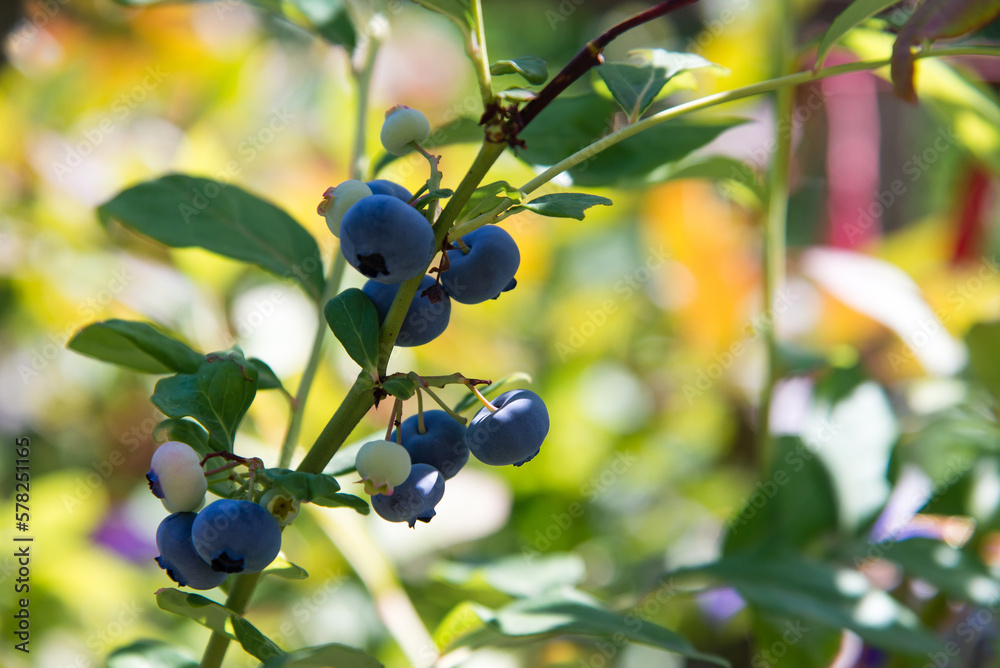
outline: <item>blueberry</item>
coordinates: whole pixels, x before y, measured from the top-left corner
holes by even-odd
[[[386,151],[395,155],[401,155],[407,151],[411,142],[422,143],[428,139],[430,132],[429,122],[422,112],[402,105],[397,105],[387,110],[380,134],[381,142]]]
[[[549,417],[544,403],[538,395],[528,390],[520,389],[502,393],[492,403],[499,410],[492,412],[484,406],[472,420],[467,430],[466,440],[473,455],[484,463],[497,466],[512,464],[519,467],[537,455],[549,428]]]
[[[380,179],[365,182],[372,194],[376,194],[392,196],[408,203],[412,198],[412,194],[404,187],[389,180]]]
[[[411,347],[423,345],[433,340],[445,331],[450,319],[451,304],[448,295],[436,285],[433,277],[428,275],[423,278],[404,319],[396,342],[396,346]],[[382,324],[399,289],[399,285],[386,285],[370,280],[362,288],[363,292],[372,300],[378,313],[380,326]]]
[[[427,267],[435,253],[434,233],[430,224],[419,212],[396,197],[385,195],[372,195],[361,199],[348,209],[341,222],[340,230],[341,250],[347,262],[367,277],[384,284],[397,284],[421,274]]]
[[[365,491],[368,495],[379,494],[392,495],[394,488],[404,482],[410,473],[411,459],[407,450],[395,442],[382,440],[365,443],[357,453],[355,465],[358,473],[362,478]]]
[[[449,266],[441,275],[441,284],[455,301],[466,304],[474,304],[498,297],[500,293],[512,288],[516,282],[513,278],[519,266],[520,256],[516,242],[504,229],[492,224],[477,229],[462,237],[462,241],[469,247],[470,251],[464,254],[461,248],[447,251]]]
[[[160,499],[167,510],[171,512],[193,511],[202,504],[207,488],[207,483],[200,461],[199,455],[187,444],[174,441],[169,441],[159,446],[152,456],[150,470],[146,476],[151,492]]]
[[[302,503],[284,490],[277,488],[273,488],[265,492],[258,503],[272,515],[281,527],[289,526],[298,515]]]
[[[180,585],[202,590],[212,589],[225,581],[227,574],[213,570],[209,563],[202,559],[196,551],[192,542],[192,525],[197,515],[192,512],[177,512],[166,517],[159,525],[156,532],[156,544],[160,554],[155,560],[171,579]]]
[[[469,457],[469,448],[465,441],[466,427],[442,410],[431,410],[422,412],[426,432],[420,434],[418,415],[414,415],[403,421],[400,427],[402,445],[409,452],[412,462],[427,464],[441,472],[445,479],[450,479],[465,465]]]
[[[407,522],[412,529],[417,521],[429,522],[435,514],[434,506],[440,501],[444,494],[445,482],[444,478],[438,470],[427,464],[414,464],[411,468],[409,475],[401,485],[397,486],[391,496],[378,494],[371,498],[373,508],[380,517],[391,522]]]
[[[281,531],[277,521],[264,507],[245,500],[222,499],[214,502],[201,511],[195,519],[191,530],[194,547],[200,557],[211,565],[212,570],[227,573],[251,573],[260,571],[272,562],[280,550],[281,542]]]
[[[328,188],[324,194],[324,198],[317,208],[318,214],[324,217],[331,232],[334,236],[340,237],[340,228],[343,217],[348,209],[361,199],[372,195],[373,191],[364,183],[357,180],[348,180],[333,188]]]

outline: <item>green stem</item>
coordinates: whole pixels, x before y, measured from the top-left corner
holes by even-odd
[[[774,130],[777,142],[768,180],[768,199],[763,244],[763,298],[765,318],[762,332],[766,348],[767,360],[765,381],[761,393],[758,417],[758,458],[764,477],[770,473],[773,456],[773,442],[770,432],[770,416],[775,386],[779,379],[779,344],[776,319],[777,298],[785,283],[786,239],[790,170],[792,151],[792,116],[794,112],[794,85],[778,89],[775,99]],[[795,60],[793,8],[789,0],[777,0],[777,16],[783,17],[775,28],[778,34],[775,61],[782,72],[795,68]]]
[[[225,607],[239,615],[244,614],[262,573],[256,573],[239,575],[234,578],[234,582],[226,601]],[[205,650],[199,668],[220,668],[231,639],[224,634],[213,631]]]
[[[862,61],[825,68],[816,72],[809,71],[792,74],[710,95],[675,106],[626,126],[596,141],[552,166],[519,188],[522,194],[530,194],[559,175],[620,142],[655,126],[691,113],[726,103],[777,91],[782,89],[853,72],[872,70],[890,66],[890,59]],[[1000,46],[982,45],[968,45],[933,49],[916,54],[916,58],[972,56],[1000,56]],[[456,238],[491,222],[499,215],[516,202],[508,198],[501,201],[494,209],[471,220],[455,225],[449,234],[450,238]]]
[[[474,63],[484,108],[488,109],[496,100],[492,89],[491,76],[488,59],[482,10],[481,0],[474,0],[470,3],[474,29],[467,35],[465,48],[469,57]]]
[[[352,431],[374,404],[373,384],[369,376],[362,372],[350,389],[340,405],[303,460],[298,466],[296,470],[312,473],[320,473],[349,436]]]
[[[351,167],[351,179],[362,180],[365,169],[363,164],[365,159],[365,144],[367,124],[367,114],[371,80],[376,59],[381,43],[376,35],[369,35],[365,55],[361,69],[351,71],[356,83],[357,93],[356,111],[357,115],[354,140],[352,148]]]

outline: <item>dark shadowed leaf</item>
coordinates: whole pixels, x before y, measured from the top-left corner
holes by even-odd
[[[491,75],[518,74],[531,84],[539,85],[545,83],[548,77],[547,63],[540,58],[532,56],[525,56],[517,58],[494,62],[490,67]]]
[[[194,373],[205,357],[185,344],[163,333],[146,323],[114,319],[90,324],[75,334],[67,344],[68,348],[85,355],[142,372],[162,374],[169,373]]]
[[[97,209],[102,224],[108,225],[112,219],[171,248],[200,247],[230,258],[252,263],[276,275],[299,282],[311,297],[318,299],[322,292],[324,281],[319,250],[313,237],[282,209],[237,187],[208,179],[179,174],[172,174],[128,188]]]

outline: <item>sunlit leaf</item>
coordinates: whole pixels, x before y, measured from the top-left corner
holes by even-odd
[[[310,296],[318,299],[322,292],[324,281],[318,247],[312,236],[284,211],[234,185],[181,174],[172,174],[128,188],[98,208],[98,216],[105,226],[113,220],[172,248],[200,247],[227,257],[252,263],[276,275],[298,281]]]
[[[382,664],[374,658],[360,649],[336,643],[331,643],[323,646],[306,648],[269,659],[262,664],[261,668],[383,668]]]
[[[695,53],[669,52],[662,49],[640,49],[631,51],[627,54],[631,62],[617,63],[605,63],[595,70],[608,87],[610,92],[632,122],[638,119],[647,108],[651,105],[665,85],[675,76],[684,72],[710,67],[729,71]]]
[[[593,195],[578,193],[554,193],[542,196],[520,205],[511,208],[515,210],[529,210],[542,216],[572,218],[579,220],[584,220],[586,209],[598,205],[610,206],[613,202],[607,198]]]
[[[308,578],[308,574],[305,569],[297,565],[286,560],[279,555],[261,572],[266,575],[272,575],[279,578],[293,580],[302,580]]]
[[[149,324],[115,319],[88,325],[74,335],[67,344],[68,348],[85,355],[142,372],[161,374],[177,372],[184,373],[194,373],[205,357],[185,344],[159,331]]]
[[[566,553],[557,553],[528,558],[520,554],[501,558],[481,563],[441,562],[434,568],[433,575],[446,582],[458,585],[473,585],[479,582],[512,596],[527,597],[539,595],[550,590],[579,584],[585,575],[584,564],[578,555]]]
[[[378,313],[370,298],[361,289],[349,288],[328,301],[324,308],[324,313],[327,323],[350,357],[361,366],[363,370],[373,375],[377,373],[379,324]]]
[[[489,68],[492,75],[518,74],[530,83],[536,85],[545,83],[548,77],[548,71],[546,62],[540,58],[532,56],[523,56],[515,59],[495,61]]]

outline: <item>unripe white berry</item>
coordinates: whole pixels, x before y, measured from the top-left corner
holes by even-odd
[[[324,198],[317,208],[317,212],[325,217],[328,227],[334,236],[339,237],[341,221],[348,208],[361,199],[372,195],[371,189],[363,182],[356,180],[348,180],[335,187],[328,188],[324,194]]]
[[[158,497],[169,512],[179,512],[194,511],[202,504],[207,488],[207,481],[200,463],[200,457],[188,444],[171,441],[160,445],[154,453],[151,460],[151,469],[147,476],[151,491]]]
[[[419,144],[427,140],[430,134],[430,126],[429,122],[422,112],[402,105],[398,105],[388,110],[380,134],[381,141],[386,151],[395,155],[401,155],[406,152],[408,145],[412,142]]]
[[[356,468],[364,484],[365,492],[370,495],[379,494],[391,495],[394,487],[400,485],[406,480],[410,473],[411,461],[408,451],[400,445],[391,441],[381,440],[366,443],[358,452],[356,459]]]

